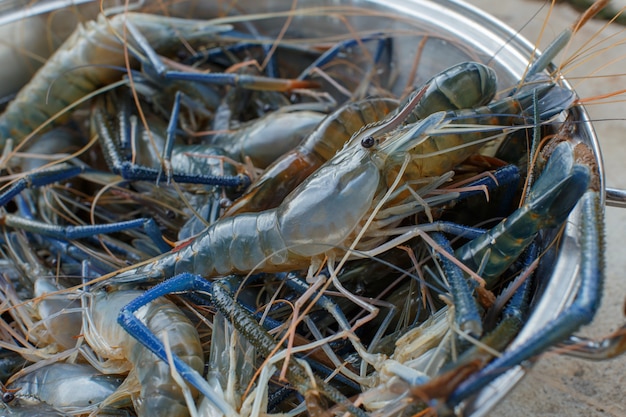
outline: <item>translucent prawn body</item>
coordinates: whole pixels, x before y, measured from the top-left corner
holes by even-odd
[[[138,416],[187,416],[189,411],[181,393],[181,389],[172,378],[169,366],[161,361],[151,352],[128,335],[126,331],[117,324],[117,315],[111,312],[117,311],[142,293],[139,291],[119,291],[109,294],[101,293],[95,294],[91,304],[89,319],[90,325],[85,337],[94,352],[108,360],[101,366],[109,372],[122,373],[131,370],[135,374],[141,389],[132,396]],[[204,363],[201,345],[197,332],[191,323],[173,303],[165,299],[160,299],[148,305],[139,312],[142,321],[164,340],[168,340],[170,350],[199,372],[203,369]]]
[[[159,4],[161,16],[153,15],[152,4],[137,6],[139,11],[105,15],[82,25],[0,115],[0,186],[0,382],[5,385],[0,409],[8,415],[250,416],[343,415],[374,417],[471,414],[475,398],[489,395],[497,377],[516,369],[563,341],[579,349],[578,339],[568,339],[597,310],[603,276],[603,187],[598,150],[579,98],[561,77],[545,70],[579,25],[564,32],[540,58],[510,48],[517,38],[502,39],[503,47],[491,45],[503,35],[481,25],[485,18],[453,0],[411,0],[420,13],[379,1],[323,5],[307,1],[264,4],[241,1],[193,3],[192,10],[212,20],[173,18],[169,15],[190,15],[187,3]],[[552,315],[553,305],[568,270],[567,300],[559,300],[559,314]],[[610,338],[607,357],[624,351],[621,335]],[[87,396],[63,395],[78,389],[62,376],[72,375]],[[461,26],[460,9],[473,19],[471,27]]]

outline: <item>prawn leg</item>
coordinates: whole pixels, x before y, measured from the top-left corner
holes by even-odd
[[[269,357],[276,346],[276,341],[263,329],[249,312],[235,301],[230,293],[231,279],[225,278],[212,282],[208,281],[201,276],[188,273],[182,273],[157,285],[121,309],[117,322],[133,337],[149,349],[163,361],[167,361],[166,351],[162,344],[134,314],[139,309],[147,303],[157,298],[174,292],[193,291],[209,294],[213,303],[225,317],[230,318],[236,329],[245,337],[252,342],[262,355]],[[204,395],[222,412],[226,415],[236,415],[232,407],[217,395],[202,376],[173,355],[173,362],[178,372]],[[337,390],[317,378],[315,382],[330,398],[338,403],[346,406],[350,412],[358,416],[366,417],[364,412],[354,406]],[[299,390],[307,390],[309,378],[304,370],[295,362],[288,365],[288,376],[291,383],[296,384]]]
[[[582,325],[589,323],[595,314],[600,302],[603,277],[603,237],[596,227],[603,215],[600,205],[599,190],[590,190],[580,198],[581,218],[581,248],[582,258],[579,272],[580,282],[580,288],[572,304],[557,317],[512,350],[505,353],[478,372],[472,375],[462,382],[446,401],[447,406],[451,409],[473,394],[479,391],[487,384],[513,367],[533,358],[552,346],[566,339]]]
[[[297,79],[302,80],[313,77],[317,73],[325,73],[323,68],[327,67],[332,68],[332,60],[342,51],[348,51],[353,48],[359,50],[363,56],[371,56],[371,63],[367,64],[361,76],[361,81],[353,88],[344,86],[345,82],[340,82],[339,79],[330,83],[331,88],[337,89],[340,94],[349,96],[351,100],[372,96],[380,95],[381,86],[386,84],[389,89],[393,84],[392,70],[390,64],[392,60],[393,46],[392,38],[383,33],[379,33],[357,39],[351,39],[336,44],[322,54],[300,73]],[[376,41],[375,49],[368,52],[366,43]],[[328,73],[324,77],[329,77]]]
[[[162,169],[140,166],[126,160],[122,157],[118,143],[129,140],[126,136],[130,127],[125,105],[120,110],[120,115],[117,119],[118,124],[116,128],[112,126],[105,105],[96,105],[91,113],[92,128],[98,132],[100,142],[107,158],[108,165],[112,172],[127,180],[135,180],[158,181],[162,173]],[[166,169],[168,180],[173,180],[177,182],[232,187],[238,189],[245,189],[250,182],[249,178],[244,175],[205,175],[181,173]],[[167,160],[166,165],[171,167],[171,155],[173,146],[174,126],[178,114],[180,103],[180,94],[177,93],[173,110],[173,116],[167,132],[168,142],[164,151]]]
[[[9,227],[26,231],[40,235],[60,240],[73,240],[86,238],[101,234],[107,234],[134,229],[143,229],[146,234],[158,248],[162,252],[168,252],[172,247],[164,241],[160,229],[154,220],[149,218],[140,218],[132,220],[103,224],[78,226],[62,226],[50,224],[42,221],[38,221],[11,214],[0,215],[0,224],[5,227]]]
[[[531,77],[545,70],[556,57],[565,47],[569,42],[574,34],[589,20],[595,16],[604,12],[604,16],[610,16],[611,18],[617,14],[609,9],[604,9],[608,6],[609,0],[595,0],[585,5],[584,11],[574,24],[564,30],[548,45],[543,53],[532,63],[527,72],[527,76]]]
[[[571,336],[559,345],[563,348],[563,353],[572,356],[590,360],[604,360],[614,358],[626,352],[626,338],[624,335],[626,332],[626,325],[618,329],[611,335],[600,340],[594,340],[578,336]]]
[[[284,79],[244,74],[228,73],[204,73],[169,70],[152,47],[150,43],[136,27],[131,23],[127,23],[127,28],[137,44],[144,53],[152,68],[157,75],[166,79],[202,82],[214,85],[233,86],[252,90],[267,91],[290,91],[297,88],[308,88],[318,86],[313,82],[296,79]]]
[[[20,209],[20,215],[8,214],[9,213],[0,214],[0,224],[5,227],[9,227],[28,231],[42,236],[65,241],[75,239],[87,238],[100,234],[107,234],[134,229],[142,229],[156,246],[160,252],[168,252],[172,247],[163,239],[160,229],[154,220],[149,218],[140,218],[127,221],[113,222],[105,224],[77,226],[61,226],[35,220],[34,216],[30,209],[28,204],[24,203],[23,199],[19,197],[17,204]],[[0,207],[4,207],[7,203],[20,196],[21,191],[34,187],[40,187],[75,177],[85,172],[84,167],[64,166],[58,166],[51,169],[36,172],[22,177],[0,194]]]
[[[478,369],[493,358],[493,352],[503,350],[517,334],[524,324],[523,319],[528,309],[528,301],[531,287],[531,280],[527,279],[518,287],[502,312],[501,320],[496,327],[480,339],[480,345],[473,346],[465,351],[455,362],[444,367],[437,376],[430,379],[414,381],[408,379],[400,373],[393,372],[411,385],[411,393],[414,397],[427,401],[447,397],[461,383],[462,379],[454,378],[455,375],[462,375],[473,370]],[[537,254],[537,250],[527,255],[526,264],[532,263]],[[444,414],[450,410],[438,410]]]
[[[327,64],[339,54],[342,50],[356,46],[357,46],[365,42],[374,41],[378,41],[378,47],[376,51],[374,62],[378,62],[385,48],[390,49],[389,43],[391,39],[383,34],[373,34],[373,35],[357,39],[352,39],[342,42],[336,44],[322,54],[305,69],[300,74],[296,79],[303,80],[310,76],[313,71],[317,68],[321,68]]]
[[[568,142],[562,142],[556,147],[543,172],[531,189],[527,200],[523,206],[487,233],[469,242],[455,251],[456,257],[473,270],[478,270],[486,256],[489,260],[482,270],[481,276],[487,281],[487,287],[494,285],[498,277],[533,239],[541,229],[555,227],[562,224],[590,184],[593,168],[576,162],[574,145]],[[495,246],[492,242],[499,242]]]
[[[9,202],[23,191],[30,188],[45,186],[60,181],[66,180],[77,176],[84,172],[84,168],[80,167],[64,165],[66,166],[56,166],[53,168],[44,170],[40,170],[29,174],[24,175],[3,190],[0,194],[0,207],[4,207]]]
[[[472,294],[473,290],[472,285],[473,281],[465,279],[462,271],[458,266],[454,264],[448,259],[437,253],[437,257],[441,263],[450,286],[450,292],[452,293],[455,310],[455,319],[461,331],[470,334],[475,337],[479,337],[483,333],[483,328],[477,303]],[[431,234],[432,239],[447,252],[451,254],[453,253],[450,243],[443,234],[436,232]]]

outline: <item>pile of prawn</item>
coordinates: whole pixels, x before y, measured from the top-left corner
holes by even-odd
[[[394,16],[383,17],[401,26],[379,31],[352,28],[350,17],[372,18],[376,12],[351,6],[288,9],[284,12],[248,14],[243,6],[227,10],[203,10],[212,20],[168,18],[140,11],[101,14],[77,29],[0,114],[2,187],[1,194],[0,278],[3,405],[15,415],[257,416],[262,415],[419,415],[455,413],[490,377],[489,364],[507,369],[544,351],[549,346],[534,343],[527,357],[503,356],[501,365],[493,365],[524,324],[537,286],[549,275],[541,259],[557,255],[564,222],[577,204],[581,215],[583,263],[592,278],[602,276],[601,182],[593,151],[579,136],[577,97],[541,69],[516,85],[503,86],[492,69],[478,62],[424,64],[421,54],[431,42],[453,48],[469,62],[489,59]],[[310,36],[305,28],[311,23],[346,27],[346,32]],[[394,41],[416,45],[406,71],[407,57],[394,53]],[[145,328],[164,349],[153,354]],[[183,2],[168,12],[185,15]],[[126,329],[142,327],[134,337]]]

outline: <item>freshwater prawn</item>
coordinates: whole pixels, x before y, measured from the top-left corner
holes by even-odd
[[[128,334],[116,321],[118,312],[126,305],[141,295],[144,291],[134,290],[126,290],[109,293],[99,292],[90,295],[89,310],[85,316],[86,324],[85,339],[96,355],[106,359],[104,363],[90,361],[95,368],[107,373],[120,373],[130,371],[139,384],[139,391],[131,394],[135,409],[139,416],[177,416],[184,417],[188,415],[188,408],[182,389],[173,379],[168,363],[162,361]],[[167,340],[169,350],[198,372],[202,372],[204,365],[203,352],[197,330],[191,322],[173,302],[165,298],[161,298],[151,303],[139,313],[140,319],[156,334],[163,340]]]
[[[19,410],[25,406],[21,402],[33,403],[33,409],[39,407],[43,410],[46,404],[62,412],[70,413],[74,415],[81,415],[96,411],[103,401],[107,400],[116,391],[123,381],[123,377],[111,375],[104,375],[89,365],[58,362],[37,369],[13,380],[7,388],[8,392],[15,392],[14,397],[7,405],[12,410]]]
[[[383,130],[351,140],[343,149],[310,176],[288,196],[279,207],[258,213],[245,213],[218,221],[188,244],[147,264],[109,276],[101,284],[115,286],[123,283],[142,282],[174,277],[171,281],[165,281],[123,309],[118,322],[136,334],[141,333],[141,341],[152,349],[158,342],[139,326],[133,314],[143,303],[168,292],[193,289],[211,294],[213,302],[247,338],[253,338],[257,347],[268,357],[279,348],[276,343],[233,298],[222,294],[236,290],[226,288],[228,279],[222,279],[209,283],[203,279],[231,273],[252,272],[258,268],[265,272],[277,272],[305,268],[308,264],[316,271],[327,256],[330,263],[349,252],[344,248],[350,246],[349,250],[377,252],[379,244],[394,234],[393,227],[400,221],[394,218],[389,223],[391,231],[368,235],[371,230],[378,231],[376,227],[367,228],[375,213],[393,193],[397,183],[388,184],[384,173],[398,162],[392,156],[406,155],[401,172],[406,169],[412,152],[419,154],[424,150],[439,149],[430,133],[454,121],[458,114],[453,112],[438,112],[430,115],[421,121],[394,129],[403,116],[392,116]],[[301,365],[285,361],[285,367],[289,379],[306,395],[312,388]],[[331,207],[344,213],[344,222],[328,224],[328,215],[317,216],[322,207]],[[340,406],[344,406],[345,399],[330,386],[320,385],[319,389]],[[410,99],[400,115],[410,112],[424,90],[423,89]],[[228,248],[232,257],[221,257],[212,252],[221,247]],[[435,187],[450,176],[430,178],[430,187]],[[466,156],[456,152],[451,165],[462,161]],[[457,144],[460,137],[449,133],[445,138]],[[196,378],[195,374],[182,367],[180,372],[190,378]],[[223,411],[227,405],[213,397],[216,405]],[[358,409],[348,408],[351,413],[361,414]],[[451,146],[446,140],[438,146]],[[316,208],[309,207],[311,201],[315,201]],[[207,384],[195,385],[200,390]],[[451,169],[448,164],[440,169]],[[201,391],[209,396],[210,390]]]
[[[598,209],[599,193],[599,172],[589,147],[577,141],[571,121],[564,124],[542,153],[549,160],[520,208],[489,230],[473,231],[463,228],[463,232],[474,238],[454,251],[455,258],[473,270],[477,270],[490,288],[505,270],[528,249],[519,278],[500,294],[513,295],[502,313],[502,320],[463,353],[463,343],[455,348],[455,332],[463,336],[467,331],[459,326],[451,324],[452,319],[464,314],[465,307],[455,299],[454,305],[443,309],[419,327],[408,331],[398,340],[390,362],[381,367],[382,384],[371,392],[364,393],[364,399],[381,409],[377,415],[384,415],[400,409],[394,401],[395,396],[384,390],[390,376],[402,379],[416,404],[427,403],[441,415],[448,415],[472,394],[483,388],[485,384],[519,363],[530,358],[563,339],[592,318],[598,299],[597,284],[603,272],[596,259],[603,240],[588,226],[603,216]],[[522,345],[507,351],[506,347],[521,329],[528,306],[531,282],[528,276],[537,267],[532,265],[538,259],[537,246],[531,244],[540,231],[552,230],[561,225],[580,201],[586,216],[582,226],[588,231],[581,239],[584,255],[581,276],[581,290],[573,305]],[[381,393],[388,396],[388,401],[379,401]],[[459,349],[462,354],[456,359],[454,349]],[[452,280],[449,268],[445,268],[447,278]]]
[[[578,232],[576,239],[581,259],[577,275],[581,287],[574,293],[575,299],[561,313],[537,328],[527,332],[522,342],[497,355],[486,346],[498,346],[496,351],[502,351],[513,336],[521,328],[525,310],[520,303],[504,314],[501,326],[478,343],[454,366],[447,367],[446,372],[431,381],[426,378],[407,379],[417,373],[405,372],[402,377],[412,386],[411,391],[414,396],[430,405],[437,404],[434,398],[441,398],[446,405],[427,410],[442,415],[462,415],[473,413],[485,394],[489,396],[494,393],[484,388],[490,381],[508,371],[517,372],[516,365],[524,365],[554,344],[564,341],[569,342],[564,352],[571,350],[576,356],[576,341],[581,342],[578,338],[568,341],[568,337],[582,325],[590,322],[599,306],[604,272],[602,227],[604,223],[600,171],[590,147],[580,141],[577,122],[567,120],[543,153],[550,156],[549,167],[535,183],[521,208],[487,233],[456,250],[454,256],[474,270],[478,269],[486,280],[490,280],[501,274],[511,257],[519,256],[519,247],[529,241],[525,234],[534,222],[554,222],[553,227],[564,219],[562,209],[577,203],[581,218],[573,221]],[[612,349],[600,349],[596,344],[596,355],[591,355],[594,359],[611,358],[623,351],[623,336],[616,332],[611,341],[605,339],[604,344]],[[558,188],[567,181],[573,181],[559,198],[564,204],[554,204],[554,213],[532,214],[537,208],[550,206],[545,203],[558,194]],[[398,406],[391,404],[381,415],[398,411]],[[574,31],[570,28],[560,38],[567,41]],[[572,172],[569,179],[558,179],[565,172]],[[478,392],[482,398],[477,401],[469,397]],[[583,350],[592,343],[583,343]],[[508,259],[504,266],[501,259]],[[495,356],[494,360],[481,370]]]
[[[387,193],[396,185],[386,179],[399,177],[398,172],[406,171],[404,164],[404,156],[414,152],[406,142],[418,142],[424,138],[437,138],[437,134],[448,133],[447,128],[456,121],[455,116],[436,114],[423,121],[400,128],[400,119],[391,118],[384,121],[390,129],[361,136],[331,161],[333,165],[329,169],[324,167],[292,195],[275,209],[265,211],[258,215],[237,215],[230,220],[222,219],[198,240],[178,247],[172,252],[143,265],[134,266],[130,272],[122,272],[114,275],[112,283],[147,278],[166,278],[181,271],[193,271],[210,278],[225,271],[246,272],[260,268],[266,270],[305,268],[313,262],[320,264],[325,256],[337,258],[347,251],[336,246],[350,246],[360,231],[365,230],[364,236],[372,239],[355,248],[366,250],[376,250],[385,237],[366,235],[377,231],[366,226],[363,220],[373,214],[377,204],[385,200],[398,204],[404,197],[386,200]],[[342,217],[337,208],[352,208],[350,199],[363,190],[370,201],[358,203],[368,207]],[[313,241],[305,240],[317,236],[302,229],[311,217],[314,231],[320,224],[313,223],[318,217],[325,223],[326,230],[319,234],[328,240]],[[337,187],[326,192],[320,184],[325,184],[331,173],[340,173],[343,177],[334,183]],[[327,224],[329,219],[350,220],[346,227]],[[385,229],[378,229],[382,233],[394,234],[395,220]],[[352,196],[343,189],[343,180],[350,185]],[[107,322],[106,330],[114,329],[114,323]],[[357,171],[358,164],[364,164],[364,171]],[[372,185],[367,182],[373,179],[378,184]],[[238,245],[242,247],[242,253],[235,250]],[[304,192],[304,187],[317,191]],[[264,356],[272,355],[270,351],[264,351]],[[238,232],[240,236],[233,238],[233,232]],[[383,175],[386,171],[389,175],[383,181]],[[241,259],[251,259],[244,263]],[[270,257],[269,261],[261,258]]]
[[[32,299],[25,304],[11,298],[8,308],[24,336],[16,336],[12,343],[2,342],[4,348],[14,350],[35,363],[33,367],[20,371],[18,380],[27,386],[21,399],[23,403],[30,398],[35,404],[42,401],[64,411],[72,407],[86,407],[91,400],[110,407],[125,406],[124,400],[131,399],[139,416],[168,416],[187,417],[188,411],[182,388],[174,381],[168,364],[160,360],[128,334],[116,321],[120,309],[144,293],[139,290],[122,290],[108,293],[101,291],[69,292],[54,280],[62,280],[56,276],[34,255],[21,235],[7,236],[11,242],[11,256],[33,288]],[[167,340],[168,349],[192,368],[200,372],[204,365],[203,351],[197,330],[179,307],[165,297],[146,305],[139,314],[143,323],[163,340]],[[106,395],[97,389],[107,390],[111,385],[103,378],[89,379],[85,376],[92,371],[68,369],[64,371],[52,370],[48,373],[36,370],[45,364],[58,364],[79,355],[102,374],[127,375],[123,388],[113,395],[114,388]],[[59,386],[47,380],[51,375],[58,372],[72,373],[76,378],[87,378],[94,390],[84,392],[84,397],[72,396],[73,404],[59,390],[63,386],[71,386],[70,381]],[[87,275],[85,263],[82,275]],[[3,291],[10,294],[8,285]]]
[[[247,273],[257,269],[269,272],[289,271],[310,264],[312,259],[335,258],[344,254],[343,248],[351,246],[350,240],[364,229],[365,221],[388,192],[393,193],[395,186],[390,178],[395,177],[399,181],[398,171],[408,169],[412,181],[427,177],[439,177],[476,151],[483,144],[471,145],[476,139],[487,140],[495,135],[491,129],[468,136],[449,134],[438,137],[430,136],[431,130],[450,123],[456,119],[475,121],[494,113],[488,108],[458,113],[437,112],[418,122],[404,126],[400,124],[418,102],[425,88],[414,94],[402,111],[383,122],[369,134],[358,131],[344,148],[312,174],[283,200],[278,207],[257,213],[244,213],[218,220],[199,235],[149,262],[114,276],[110,282],[122,282],[128,279],[160,280],[185,272],[211,277],[235,272]],[[567,106],[574,96],[549,83],[540,95],[553,93],[560,105]],[[375,239],[363,239],[366,244],[356,246],[357,251],[374,249],[388,234],[368,231]],[[421,155],[443,150],[445,157],[439,164]],[[515,100],[507,99],[496,104],[494,108],[508,108],[512,103],[515,110],[520,104]],[[392,216],[391,225],[396,224],[403,217],[417,211],[412,205],[403,216]],[[561,112],[561,107],[545,108],[546,116]],[[410,201],[414,197],[396,196],[401,203]],[[446,176],[432,180],[436,183],[448,180]],[[461,146],[450,155],[445,149]],[[544,105],[552,106],[553,101],[546,99]],[[417,154],[417,158],[406,157]]]
[[[210,21],[182,19],[148,14],[128,12],[109,17],[100,14],[97,20],[81,24],[19,93],[0,116],[0,146],[4,148],[8,139],[13,139],[16,145],[35,132],[39,131],[49,123],[49,119],[58,117],[68,105],[119,79],[128,59],[132,59],[133,67],[135,57],[128,57],[127,48],[139,55],[140,48],[128,32],[132,27],[136,37],[141,35],[156,52],[179,47],[181,37],[188,41],[217,39],[221,34],[232,29],[230,25],[213,25]],[[242,85],[252,88],[289,90],[296,87],[311,85],[306,81],[284,82],[278,79],[231,74],[216,74],[215,83]]]
[[[365,136],[387,129],[390,119],[385,116],[390,113],[406,112],[409,97],[404,103],[398,103],[394,100],[383,98],[372,98],[355,102],[347,103],[325,118],[310,135],[296,147],[269,166],[263,173],[227,211],[224,215],[229,216],[245,212],[255,212],[272,208],[280,204],[293,189],[331,157],[355,135]],[[408,124],[419,120],[434,112],[474,107],[486,104],[492,100],[496,87],[496,75],[489,67],[475,62],[466,62],[446,69],[425,83],[425,90],[419,100],[403,120],[401,124]],[[466,94],[457,94],[462,85]]]

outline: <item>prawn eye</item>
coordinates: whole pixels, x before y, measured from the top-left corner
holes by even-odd
[[[15,398],[15,395],[11,392],[4,392],[2,395],[2,400],[4,403],[8,403],[12,402]]]
[[[361,143],[362,147],[367,148],[371,148],[376,142],[376,141],[373,136],[365,136],[361,141]]]

